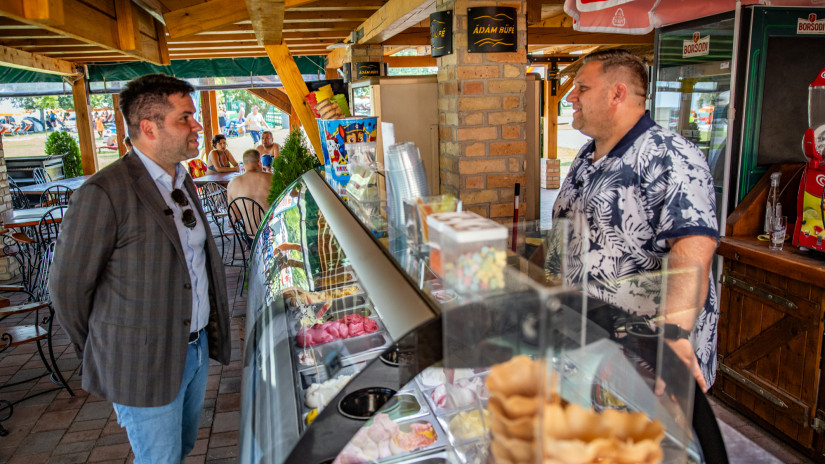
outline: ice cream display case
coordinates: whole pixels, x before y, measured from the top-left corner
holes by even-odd
[[[664,343],[657,314],[638,316],[586,297],[575,287],[538,285],[511,265],[499,266],[495,236],[476,219],[459,221],[461,233],[476,227],[490,240],[465,242],[451,250],[467,259],[467,270],[478,264],[470,281],[442,279],[429,269],[416,247],[390,253],[382,242],[371,235],[316,171],[310,171],[281,194],[267,214],[255,240],[251,257],[243,369],[240,463],[483,462],[534,462],[540,456],[560,462],[702,462],[727,463],[716,422],[702,393],[695,394],[691,375]],[[571,431],[574,414],[584,415],[603,436],[590,434],[586,441]],[[592,454],[592,460],[573,460],[566,450],[578,448]],[[438,228],[438,235],[450,237],[450,232]],[[494,280],[498,284],[472,286]],[[636,455],[624,461],[613,458]],[[650,281],[636,286],[650,288]]]

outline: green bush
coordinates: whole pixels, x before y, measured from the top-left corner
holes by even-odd
[[[270,204],[274,202],[282,191],[307,171],[319,166],[318,158],[311,154],[306,144],[300,129],[296,129],[290,133],[283,146],[280,150],[279,157],[273,160],[272,165],[273,177],[269,194],[267,200]]]
[[[70,133],[62,131],[55,131],[48,136],[45,145],[45,154],[50,156],[55,155],[60,155],[63,157],[64,172],[66,179],[83,175],[82,163],[79,146]]]

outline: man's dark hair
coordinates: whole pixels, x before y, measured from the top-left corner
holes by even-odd
[[[221,140],[225,140],[226,138],[224,134],[218,134],[214,135],[211,141],[212,147],[214,148]]]
[[[648,89],[648,74],[647,67],[641,58],[626,50],[622,49],[612,49],[594,52],[584,57],[583,61],[584,65],[590,62],[598,61],[602,63],[602,73],[608,73],[611,69],[620,68],[626,70],[633,81],[631,83],[639,87],[644,94],[640,96],[646,96]]]
[[[149,74],[134,79],[128,82],[120,93],[119,106],[128,127],[128,132],[137,138],[140,138],[140,122],[145,119],[151,120],[162,127],[165,114],[172,108],[168,100],[169,95],[187,95],[194,91],[194,87],[185,81],[163,74]]]

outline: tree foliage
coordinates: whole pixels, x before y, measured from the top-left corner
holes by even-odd
[[[18,99],[17,106],[27,110],[54,109],[74,110],[74,104],[72,94],[67,95],[53,95],[37,97],[26,97]],[[92,94],[90,97],[91,108],[97,108],[106,107],[111,108],[113,104],[112,94]]]
[[[274,202],[283,190],[307,171],[316,167],[321,166],[317,158],[309,152],[306,142],[300,129],[296,129],[290,133],[283,146],[280,151],[279,157],[274,159],[272,163],[273,177],[269,194],[267,200],[270,204]]]
[[[64,171],[66,177],[69,178],[83,175],[82,163],[79,146],[70,133],[62,131],[53,131],[47,138],[45,144],[45,154],[50,156],[55,155],[59,155],[63,157]]]

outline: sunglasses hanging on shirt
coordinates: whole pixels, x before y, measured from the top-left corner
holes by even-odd
[[[178,189],[174,189],[171,193],[171,197],[182,210],[182,221],[183,225],[192,230],[197,224],[197,219],[192,208],[183,209],[183,207],[189,206],[189,202],[182,190]]]

